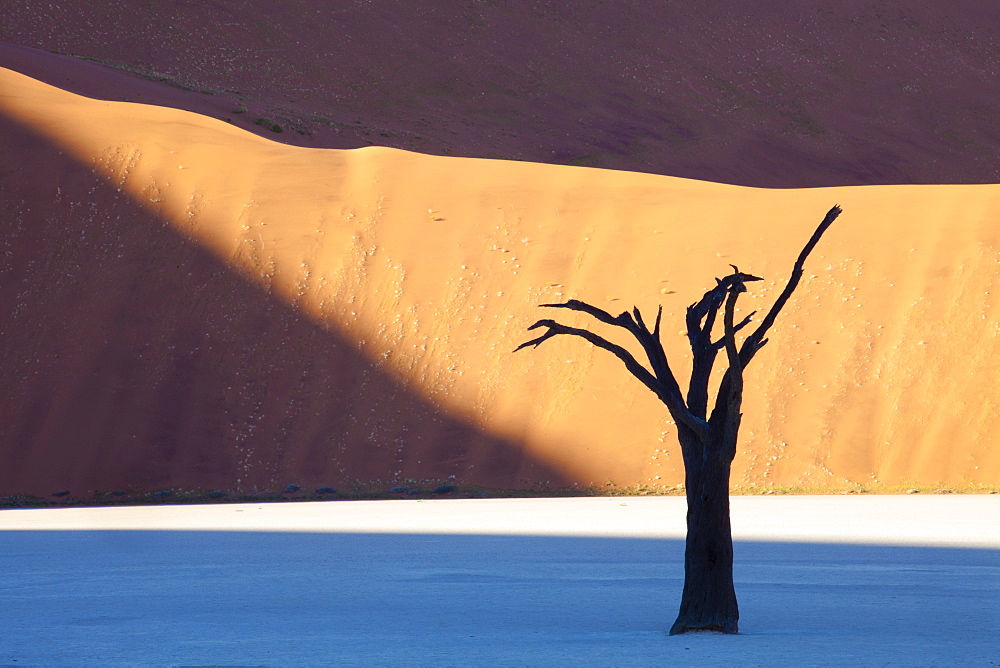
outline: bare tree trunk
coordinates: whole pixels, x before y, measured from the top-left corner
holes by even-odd
[[[636,378],[659,397],[676,422],[685,468],[687,505],[687,534],[685,554],[685,579],[679,614],[670,631],[671,635],[704,629],[737,634],[739,614],[733,579],[733,546],[729,510],[729,483],[742,415],[743,370],[767,341],[765,336],[800,281],[805,261],[825,231],[842,212],[838,205],[831,208],[796,259],[788,283],[755,330],[738,347],[736,335],[750,323],[755,311],[735,323],[735,309],[738,296],[747,290],[744,283],[763,280],[733,267],[734,273],[722,279],[697,302],[688,307],[686,317],[687,333],[694,358],[686,402],[669,364],[660,337],[662,306],[658,309],[652,330],[646,325],[638,307],[615,316],[595,306],[576,300],[544,306],[584,312],[604,323],[626,329],[637,339],[646,355],[650,367],[643,366],[627,349],[585,329],[570,327],[549,319],[540,320],[528,329],[546,328],[545,334],[519,345],[516,350],[538,345],[559,334],[575,335],[615,355]],[[729,365],[721,382],[710,415],[708,387],[716,357],[723,348]],[[713,340],[712,332],[723,305],[723,336]]]
[[[729,484],[732,459],[728,458],[717,449],[706,450],[700,443],[694,442],[683,449],[695,450],[690,458],[685,457],[687,509],[687,532],[685,554],[685,577],[679,613],[670,630],[671,635],[697,630],[711,630],[734,634],[738,632],[739,612],[733,578],[733,551],[729,507]]]

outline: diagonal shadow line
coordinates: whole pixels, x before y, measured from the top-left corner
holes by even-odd
[[[348,339],[322,328],[277,299],[262,292],[214,256],[173,232],[168,222],[108,184],[44,137],[0,114],[0,199],[3,263],[0,269],[0,331],[5,345],[0,370],[0,494],[46,495],[67,488],[77,496],[116,489],[138,492],[170,488],[257,492],[281,490],[285,484],[349,486],[385,485],[407,479],[443,480],[453,476],[458,483],[500,488],[568,485],[571,477],[532,456],[521,443],[496,437],[438,408],[370,363]]]

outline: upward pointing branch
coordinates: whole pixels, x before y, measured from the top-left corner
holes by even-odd
[[[734,383],[738,383],[742,388],[742,375],[737,376],[733,371],[738,368],[740,373],[767,342],[765,335],[799,283],[804,271],[804,264],[807,258],[822,236],[842,211],[836,204],[828,212],[800,253],[794,265],[788,282],[784,289],[754,332],[747,336],[740,349],[735,364],[729,348],[730,338],[735,343],[735,337],[730,337],[727,329],[722,342],[726,347],[730,365],[730,369],[723,378],[716,396],[715,404],[709,419],[709,424],[715,424],[718,418],[730,414],[733,407],[739,405],[735,398]],[[745,321],[734,327],[734,331],[744,324]],[[730,299],[735,296],[730,292]]]
[[[729,364],[729,372],[731,395],[741,399],[743,388],[743,367],[737,351],[735,339],[736,329],[734,325],[734,314],[736,302],[740,292],[745,291],[741,283],[738,289],[734,288],[729,293],[726,300],[723,320],[724,328],[723,341],[726,351]],[[735,406],[737,412],[740,406]]]
[[[529,346],[537,346],[560,333],[578,336],[618,357],[632,374],[659,397],[676,421],[691,430],[702,444],[707,446],[712,436],[712,426],[720,424],[716,417],[733,416],[733,420],[723,419],[733,436],[726,441],[735,444],[743,386],[743,369],[766,342],[765,335],[797,286],[803,273],[804,262],[823,234],[842,211],[836,204],[828,213],[799,255],[787,285],[756,330],[745,339],[741,348],[737,351],[736,334],[751,322],[753,313],[734,323],[735,304],[739,294],[746,291],[745,282],[763,280],[758,277],[740,272],[734,265],[734,273],[717,281],[717,285],[687,309],[687,332],[693,355],[692,376],[686,403],[669,364],[660,339],[661,307],[651,331],[637,308],[614,316],[602,309],[578,300],[541,305],[584,312],[602,322],[627,329],[642,346],[650,365],[646,368],[625,349],[585,329],[569,327],[550,319],[538,320],[529,330],[546,327],[545,333],[516,347],[515,352]],[[724,346],[730,367],[722,381],[711,416],[707,421],[708,385],[716,352]],[[720,308],[723,309],[723,337],[717,341],[712,341],[712,331]]]
[[[843,211],[838,205],[834,205],[828,212],[800,253],[795,263],[789,280],[784,289],[763,319],[755,331],[746,337],[740,350],[740,359],[744,368],[753,357],[766,343],[765,335],[796,288],[803,274],[805,261],[824,233]]]

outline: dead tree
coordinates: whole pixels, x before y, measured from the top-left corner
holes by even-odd
[[[569,327],[545,318],[528,329],[547,328],[544,334],[519,346],[516,350],[538,345],[559,334],[578,336],[618,357],[627,369],[665,404],[675,423],[684,463],[687,506],[687,531],[685,555],[685,578],[679,614],[670,631],[670,635],[699,630],[711,630],[737,634],[739,613],[733,580],[733,551],[729,505],[730,468],[736,452],[744,384],[743,370],[768,340],[765,336],[800,281],[806,258],[842,210],[837,206],[832,207],[797,257],[788,283],[755,330],[738,343],[736,335],[751,323],[754,312],[735,323],[735,305],[747,282],[763,280],[733,268],[733,273],[722,279],[697,302],[686,308],[686,330],[692,353],[692,372],[685,399],[670,367],[660,339],[661,305],[651,331],[636,307],[617,316],[578,300],[541,306],[581,311],[604,323],[626,329],[639,341],[650,366],[646,368],[625,349],[585,329]],[[718,351],[724,350],[728,366],[723,376],[709,415],[709,384]],[[715,340],[711,334],[722,309],[722,334]]]

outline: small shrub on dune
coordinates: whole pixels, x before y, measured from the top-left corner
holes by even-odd
[[[255,124],[266,127],[277,133],[283,132],[283,129],[280,124],[268,118],[259,117],[255,120]]]

